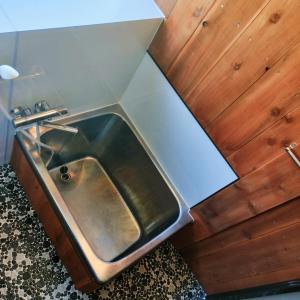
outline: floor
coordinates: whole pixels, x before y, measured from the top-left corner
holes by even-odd
[[[200,300],[205,299],[205,294],[200,285],[183,260],[170,243],[166,242],[116,279],[100,288],[97,292],[90,294],[83,294],[75,289],[71,280],[55,252],[35,214],[31,208],[27,199],[10,166],[0,166],[0,299],[10,300],[25,299],[117,299],[123,300],[146,299],[160,300],[167,299],[185,299]]]

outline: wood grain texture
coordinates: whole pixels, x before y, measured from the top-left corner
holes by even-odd
[[[299,272],[299,262],[295,263],[295,256],[300,247],[296,233],[299,229],[300,223],[294,212],[280,209],[285,205],[290,208],[289,201],[300,195],[300,170],[287,154],[283,148],[293,142],[297,143],[296,154],[300,159],[300,15],[300,2],[296,0],[236,1],[224,1],[214,0],[197,26],[195,21],[185,9],[184,1],[178,1],[168,20],[161,29],[151,48],[154,58],[202,126],[206,129],[212,139],[240,177],[237,182],[191,209],[195,222],[180,231],[172,240],[176,248],[183,249],[184,257],[190,262],[195,273],[209,293],[216,293],[280,282],[300,277]],[[283,224],[280,228],[265,217],[278,206],[277,219]],[[265,233],[254,240],[255,230],[259,226],[266,229]],[[193,22],[193,30],[185,30],[185,24]],[[285,241],[280,240],[282,235],[287,237],[285,249]],[[234,229],[243,224],[244,228],[239,231]],[[269,227],[264,227],[264,222],[269,222]],[[296,210],[299,216],[299,203]],[[270,247],[274,244],[276,251]],[[204,0],[197,2],[204,4]]]
[[[172,11],[176,4],[177,0],[155,0],[156,3],[164,14],[166,18],[167,18]]]
[[[186,248],[182,250],[182,254],[205,287],[208,294],[212,294],[226,292],[243,288],[259,286],[272,283],[298,279],[300,278],[300,241],[299,237],[300,223],[300,199],[298,198],[282,206],[276,208],[251,220],[236,226],[209,239],[199,242],[191,247]]]
[[[251,173],[247,176],[196,206],[191,211],[195,222],[179,231],[171,240],[177,249],[182,249],[186,247],[195,245],[199,241],[206,239],[210,240],[215,234],[237,224],[256,217],[262,213],[291,200],[300,194],[300,170],[282,148],[281,153],[278,157],[254,172]],[[300,160],[300,149],[299,145],[295,152]],[[195,254],[190,252],[191,257]]]
[[[182,0],[177,0],[176,4],[169,16],[162,25],[159,31],[155,37],[149,49],[151,54],[164,72],[166,72],[173,61],[184,46],[203,19],[206,14],[215,0],[188,0],[190,1]]]
[[[257,215],[292,199],[300,195],[300,170],[283,149],[282,154],[259,169],[242,178],[238,181],[210,198],[194,208],[212,231],[216,233],[229,227],[251,218]],[[296,153],[300,154],[299,145]]]
[[[224,155],[228,156],[239,149],[282,117],[300,105],[300,43],[288,51],[275,66],[271,69],[236,101],[214,121],[212,125],[208,128],[208,132]]]
[[[265,227],[267,223],[276,225],[276,230],[292,225],[296,222],[298,222],[300,217],[299,210],[299,203],[300,199],[299,197],[287,203],[280,206],[280,211],[275,208],[261,215],[261,217],[254,218],[243,223],[242,230],[236,230],[236,226],[222,232],[222,234],[218,234],[210,238],[197,243],[191,247],[185,247],[180,251],[186,256],[187,253],[192,254],[193,258],[203,257],[216,252],[220,249],[234,246],[237,242],[248,241],[257,237],[266,235],[270,230],[274,230],[274,228]],[[213,248],[210,246],[214,245]]]
[[[59,219],[49,202],[48,198],[40,184],[36,176],[28,162],[17,141],[15,141],[13,153],[11,162],[17,176],[24,189],[33,208],[36,212],[48,236],[54,245],[58,255],[67,269],[77,289],[79,289],[85,292],[95,290],[98,286],[88,270],[84,262],[83,262],[68,235],[61,224]]]
[[[281,155],[284,147],[288,146],[292,143],[300,144],[300,106],[298,108],[284,116],[271,127],[259,135],[237,151],[228,157],[228,161],[240,177],[242,177],[254,171],[263,165]]]
[[[277,62],[300,38],[300,26],[298,16],[300,12],[300,2],[293,0],[286,1],[274,0],[267,5],[246,30],[214,67],[202,81],[196,82],[198,87],[189,89],[190,94],[185,97],[186,102],[195,115],[205,127],[211,124],[222,112],[239,98],[248,89],[270,69],[272,69]]]
[[[214,4],[205,17],[203,22],[197,29],[187,44],[178,56],[167,73],[168,78],[182,97],[192,102],[188,96],[191,92],[208,73],[255,18],[269,1],[263,0],[250,1],[244,0],[233,1],[229,0],[217,0]],[[208,97],[201,98],[196,102],[202,105],[202,101],[206,102]]]

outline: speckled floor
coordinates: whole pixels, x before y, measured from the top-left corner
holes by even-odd
[[[96,292],[92,294],[83,294],[75,289],[71,280],[56,254],[54,249],[44,232],[41,226],[11,168],[7,166],[0,166],[0,299],[10,300],[25,299],[115,299],[121,300],[148,299],[158,300],[169,299],[205,299],[205,295],[200,285],[175,249],[167,242],[111,282],[103,286]]]

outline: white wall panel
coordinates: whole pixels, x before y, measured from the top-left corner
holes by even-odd
[[[149,44],[162,21],[163,16],[152,0],[130,0],[126,1],[116,0],[109,1],[89,0],[72,1],[68,0],[39,1],[35,0],[20,1],[16,0],[0,0],[0,34],[11,32],[13,43],[9,43],[2,38],[0,42],[0,64],[9,64],[14,66],[22,76],[10,83],[0,81],[0,107],[8,114],[11,108],[19,105],[32,107],[34,103],[40,100],[46,100],[53,106],[63,105],[74,111],[82,111],[117,103],[127,87],[130,80],[143,57]],[[11,149],[12,130],[8,130],[2,121],[0,129],[1,149]],[[8,145],[4,145],[3,131],[9,131]],[[7,53],[12,56],[12,60],[4,59]],[[7,160],[11,153],[6,153]]]
[[[148,54],[147,54],[139,67],[122,98],[120,103],[138,129],[148,145],[156,157],[187,204],[191,207],[195,205],[233,181],[237,178],[235,174],[189,111],[175,92]]]
[[[91,26],[85,26],[69,28],[19,32],[17,45],[16,68],[21,74],[20,78],[14,81],[12,100],[14,106],[21,105],[31,106],[37,101],[42,99],[47,100],[52,106],[64,105],[71,109],[82,110],[104,106],[118,102],[145,53],[148,45],[160,24],[160,20],[146,20]]]

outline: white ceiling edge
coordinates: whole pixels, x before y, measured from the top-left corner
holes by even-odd
[[[28,0],[24,1],[14,0],[0,0],[0,13],[7,15],[3,19],[0,28],[0,33],[15,31],[25,31],[72,27],[104,24],[131,21],[155,19],[163,19],[164,16],[153,0],[112,0],[108,1],[90,0],[80,0],[76,1],[70,0],[56,0],[48,1]]]

